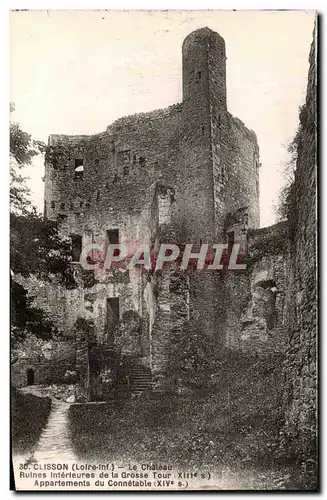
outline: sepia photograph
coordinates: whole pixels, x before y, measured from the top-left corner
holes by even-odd
[[[190,491],[319,491],[318,435],[317,200],[317,48],[319,15],[313,10],[11,10],[10,15],[10,315],[11,490],[22,491],[134,491],[171,492]]]

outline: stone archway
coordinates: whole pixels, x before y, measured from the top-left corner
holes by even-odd
[[[256,283],[254,287],[254,297],[255,297],[253,310],[253,314],[262,317],[265,321],[268,330],[274,329],[277,325],[276,298],[277,289],[276,284],[274,280],[268,279]]]
[[[243,314],[241,320],[241,340],[267,342],[268,340],[274,338],[269,334],[274,331],[275,332],[278,325],[278,318],[276,304],[276,299],[278,291],[276,283],[273,279],[261,279],[252,284],[251,297]]]

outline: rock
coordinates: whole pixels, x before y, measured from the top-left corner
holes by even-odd
[[[72,396],[69,396],[66,400],[67,403],[74,403],[75,401],[75,395],[70,395]]]

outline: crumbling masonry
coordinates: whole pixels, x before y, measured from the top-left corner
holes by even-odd
[[[161,110],[124,117],[111,124],[104,132],[90,136],[50,135],[45,168],[45,217],[61,220],[61,232],[72,240],[72,261],[79,286],[71,290],[53,286],[51,291],[39,288],[37,295],[39,302],[50,297],[57,325],[65,337],[76,342],[76,367],[79,379],[77,397],[79,401],[106,399],[105,385],[109,367],[123,359],[126,363],[125,378],[129,392],[145,390],[168,391],[172,389],[170,358],[170,338],[181,330],[186,321],[194,323],[203,334],[223,347],[260,353],[279,352],[284,350],[285,226],[280,223],[270,228],[259,229],[259,150],[255,133],[228,112],[226,96],[226,63],[225,42],[221,36],[206,27],[193,32],[184,40],[182,48],[183,88],[183,102]],[[199,244],[233,242],[240,243],[248,261],[247,270],[232,272],[211,271],[180,273],[173,266],[165,272],[150,272],[143,269],[102,271],[101,278],[81,271],[78,261],[81,249],[85,244],[105,242],[134,245],[147,244],[156,247],[163,242]]]

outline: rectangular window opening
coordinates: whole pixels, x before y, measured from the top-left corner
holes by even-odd
[[[110,244],[119,244],[119,230],[117,229],[111,229],[106,231],[107,241]]]
[[[75,161],[75,168],[81,167],[84,166],[84,159],[78,158],[76,158]]]
[[[114,333],[117,325],[119,321],[119,309],[120,311],[119,297],[112,297],[106,299],[106,325],[107,341],[114,343]]]
[[[72,251],[72,261],[75,262],[79,262],[81,253],[82,251],[82,236],[76,235],[71,235]]]
[[[84,159],[75,159],[75,178],[78,179],[82,179],[84,174]]]
[[[117,229],[111,229],[106,231],[106,236],[107,244],[111,244],[115,245],[116,243],[118,246],[119,242],[119,230]],[[117,249],[115,249],[113,255],[114,256],[118,256],[119,254],[119,250]]]
[[[227,239],[228,253],[229,257],[231,255],[234,243],[234,231],[231,231],[227,233]]]

